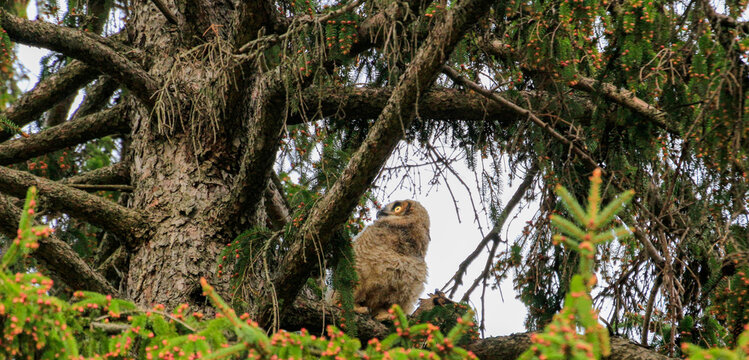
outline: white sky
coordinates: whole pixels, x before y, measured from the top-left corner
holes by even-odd
[[[422,203],[429,212],[431,225],[431,242],[426,259],[429,269],[429,277],[422,297],[426,297],[426,292],[433,292],[435,288],[440,289],[453,275],[466,256],[473,251],[482,238],[474,219],[472,208],[467,191],[460,186],[456,186],[457,182],[453,177],[451,184],[463,222],[458,221],[453,200],[444,184],[426,194],[416,194],[410,189],[397,189],[397,180],[378,185],[384,187],[389,197],[378,199],[383,205],[396,200],[415,199]],[[516,299],[511,280],[507,279],[500,285],[504,298],[503,302],[499,292],[488,287],[485,298],[486,336],[501,335],[525,331],[523,324],[527,311],[524,305]],[[28,83],[20,84],[24,90],[28,90],[37,82],[40,71],[39,59],[48,52],[40,49],[23,46],[17,46],[17,52],[23,66],[30,70]],[[530,204],[516,219],[512,220],[517,211],[511,215],[501,233],[502,239],[511,243],[520,234],[525,223],[538,208],[538,204]],[[488,255],[488,249],[473,262],[463,280],[464,285],[457,291],[455,297],[459,299],[483,269]],[[506,185],[502,194],[502,204],[506,204],[522,180],[516,178],[513,189]],[[472,293],[471,302],[478,314],[482,313],[480,306],[481,286]],[[452,165],[458,173],[467,175],[471,173],[463,163],[457,162]],[[30,19],[35,19],[35,6],[31,3],[28,14]],[[422,181],[431,180],[431,173],[422,171]],[[484,231],[488,232],[493,226],[483,222]],[[502,251],[505,245],[501,244],[497,251]],[[501,183],[508,184],[506,176]],[[472,189],[475,197],[477,189]],[[372,219],[376,213],[373,209]]]

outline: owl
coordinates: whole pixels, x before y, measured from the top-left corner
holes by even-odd
[[[423,289],[427,276],[425,257],[430,240],[429,229],[430,225],[428,213],[421,204],[413,200],[404,200],[390,203],[377,213],[377,220],[354,239],[355,267],[359,280],[354,290],[355,311],[362,313],[369,311],[377,320],[385,320],[388,315],[387,310],[394,304],[398,304],[406,313],[410,313]]]

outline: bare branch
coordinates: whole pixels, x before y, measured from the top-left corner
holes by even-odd
[[[571,85],[572,88],[590,93],[600,93],[608,99],[626,107],[651,120],[657,126],[675,135],[681,134],[678,126],[670,122],[666,113],[654,107],[636,96],[631,91],[617,87],[609,83],[605,83],[583,76],[578,76],[578,80],[575,84]]]
[[[490,2],[485,0],[467,0],[460,3],[446,13],[444,18],[431,30],[425,42],[420,48],[404,73],[379,117],[372,127],[363,143],[354,154],[337,181],[323,197],[312,208],[308,217],[299,230],[299,235],[282,261],[274,278],[274,287],[286,290],[280,295],[281,314],[288,309],[311,271],[317,264],[312,255],[316,253],[316,248],[326,248],[334,230],[343,224],[397,144],[403,136],[403,128],[408,127],[413,118],[414,105],[417,100],[418,93],[430,87],[445,60],[464,33],[474,23],[469,21],[479,18],[489,6]],[[259,312],[259,320],[262,325],[269,325],[274,317],[272,301],[265,301]]]
[[[291,212],[290,207],[283,193],[280,181],[275,173],[272,173],[266,190],[264,194],[265,205],[269,217],[273,225],[274,230],[281,230],[287,223],[291,221]]]
[[[58,274],[57,278],[64,279],[68,286],[77,290],[86,290],[119,296],[117,291],[102,275],[95,271],[65,242],[54,236],[39,239],[39,248],[32,255],[43,262],[49,270]],[[16,231],[22,209],[13,205],[7,196],[0,194],[0,231],[11,239],[17,236]]]
[[[129,131],[129,125],[128,120],[124,113],[125,109],[124,105],[118,105],[112,108],[49,128],[27,138],[20,138],[0,144],[0,165],[6,165],[23,161],[44,154],[108,135],[123,133]]]
[[[130,184],[130,165],[126,162],[118,162],[118,163],[80,174],[62,180],[59,182],[66,184],[88,184],[92,185],[111,184]]]
[[[492,229],[480,242],[472,253],[468,255],[464,261],[459,266],[457,271],[443,289],[452,281],[455,281],[448,297],[452,298],[460,285],[462,285],[462,279],[468,267],[484,249],[490,241],[499,242],[499,234],[510,214],[520,201],[531,185],[535,176],[539,170],[535,163],[527,172],[524,179],[510,200],[502,210],[497,220],[495,225]],[[466,294],[471,294],[467,292]]]
[[[76,60],[67,65],[58,72],[43,79],[31,90],[25,93],[1,114],[17,125],[22,127],[34,120],[47,110],[66,97],[77,92],[82,87],[87,83],[93,80],[98,74],[95,70],[81,62]],[[12,137],[8,132],[0,131],[0,142],[4,141]]]
[[[101,76],[97,81],[97,83],[86,90],[86,95],[80,105],[71,118],[74,119],[89,115],[99,111],[106,106],[108,101],[114,93],[119,88],[119,84],[114,80],[108,76]]]
[[[132,192],[135,188],[135,187],[128,185],[104,184],[97,185],[87,184],[69,184],[70,187],[77,189],[84,190],[88,192],[105,191],[113,191]]]
[[[137,64],[118,52],[111,46],[112,40],[70,28],[58,26],[42,21],[30,21],[11,15],[0,8],[0,25],[13,41],[33,46],[39,46],[53,50],[87,63],[96,68],[112,76],[131,90],[143,102],[150,106],[153,102],[151,97],[159,88],[158,83],[144,70]]]
[[[134,239],[138,240],[143,236],[146,229],[146,224],[138,212],[121,206],[113,202],[44,178],[38,177],[26,172],[15,170],[0,166],[0,188],[5,193],[18,197],[24,197],[28,187],[36,186],[42,199],[50,209],[64,212],[72,216],[110,231],[124,239]]]
[[[419,100],[419,115],[422,119],[479,121],[490,119],[496,119],[503,124],[510,125],[519,119],[518,115],[502,105],[487,99],[483,96],[455,89],[435,88],[422,94]],[[342,90],[338,88],[323,89],[311,87],[304,92],[304,107],[315,111],[319,111],[322,117],[351,118],[376,118],[383,109],[392,93],[392,88],[372,88],[360,87]],[[288,125],[301,123],[306,120],[297,112],[286,121]],[[531,93],[521,93],[521,96],[530,97]]]
[[[158,9],[166,18],[169,22],[175,25],[178,25],[178,21],[177,19],[168,8],[165,3],[161,0],[151,0]]]

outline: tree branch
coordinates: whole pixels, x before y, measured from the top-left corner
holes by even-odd
[[[459,266],[457,271],[443,289],[452,281],[455,281],[448,297],[452,298],[460,285],[462,285],[462,279],[469,266],[483,250],[490,241],[499,242],[499,233],[510,214],[530,187],[538,171],[538,167],[535,163],[527,172],[524,179],[510,200],[505,206],[499,216],[494,227],[480,242],[472,253],[468,255],[464,261]]]
[[[107,191],[111,191],[132,192],[135,188],[129,185],[109,184],[69,184],[69,186],[76,189],[84,190],[88,192]]]
[[[76,59],[56,73],[49,76],[43,79],[31,90],[25,93],[1,114],[20,127],[24,126],[40,116],[45,111],[53,106],[68,96],[74,94],[87,83],[93,80],[98,75],[95,70]],[[12,135],[5,131],[0,131],[0,142],[9,139]]]
[[[518,114],[527,118],[547,132],[555,138],[571,148],[575,153],[587,162],[594,167],[598,167],[597,162],[586,152],[577,146],[563,135],[558,132],[550,125],[539,118],[534,113],[515,104],[473,82],[462,76],[456,71],[450,67],[444,66],[441,70],[455,82],[463,85],[492,100],[509,108]]]
[[[107,105],[108,101],[114,93],[119,87],[119,85],[115,80],[108,76],[101,76],[97,81],[97,83],[86,90],[86,95],[81,103],[71,118],[74,119],[89,115],[99,111]]]
[[[140,66],[118,52],[110,44],[111,40],[74,29],[58,26],[42,21],[30,21],[11,15],[0,8],[0,25],[12,40],[26,45],[39,46],[53,50],[87,63],[99,70],[112,76],[131,90],[144,103],[149,106],[153,104],[151,97],[159,88],[159,84],[144,70]]]
[[[169,22],[175,25],[178,25],[178,21],[177,19],[168,8],[165,3],[161,0],[152,0],[152,1],[157,8],[165,17]]]
[[[594,79],[577,74],[578,81],[570,86],[575,89],[591,93],[599,93],[609,100],[628,108],[650,120],[657,126],[675,135],[679,135],[680,131],[678,125],[669,121],[667,113],[656,108],[645,101],[639,98],[629,90],[619,88],[609,83],[605,83]],[[506,59],[515,57],[514,53],[506,48],[505,44],[501,41],[497,39],[482,40],[480,44],[484,50],[496,56]]]
[[[138,212],[121,206],[113,202],[44,178],[37,177],[29,173],[10,169],[6,167],[0,166],[0,188],[5,193],[18,197],[24,197],[29,186],[36,186],[42,199],[50,209],[64,212],[74,217],[110,231],[124,239],[139,240],[143,237],[147,226],[142,217]]]
[[[119,297],[117,290],[99,273],[95,271],[65,242],[53,235],[39,240],[39,248],[32,255],[43,262],[48,269],[58,274],[57,278],[63,279],[72,289],[94,291]],[[10,239],[16,238],[17,234],[18,223],[22,209],[13,205],[7,196],[0,194],[0,231]]]
[[[512,124],[520,118],[514,112],[500,104],[487,100],[484,96],[455,89],[435,88],[422,94],[419,99],[419,116],[423,119],[480,121],[490,119],[495,119],[506,125]],[[345,89],[335,88],[309,88],[303,92],[303,106],[313,112],[319,112],[322,117],[333,117],[345,119],[364,119],[377,118],[386,104],[392,93],[392,88],[365,88],[358,87]],[[287,119],[287,125],[298,124],[311,119],[304,119],[298,112]],[[531,97],[530,93],[524,92],[520,96]]]
[[[291,212],[290,207],[283,193],[280,181],[275,173],[272,173],[266,189],[264,195],[265,204],[268,215],[273,225],[273,230],[281,230],[287,223],[291,221]]]
[[[526,350],[531,346],[530,333],[519,333],[506,336],[500,336],[487,338],[479,340],[467,346],[467,350],[471,351],[483,360],[506,359],[516,359]],[[627,339],[620,337],[611,337],[611,355],[604,359],[611,360],[668,360],[673,358],[662,355],[648,348],[634,343]]]
[[[617,87],[609,83],[604,83],[594,79],[582,76],[578,76],[577,82],[570,87],[590,93],[600,93],[606,98],[631,110],[651,120],[657,126],[675,135],[679,135],[680,131],[677,125],[673,124],[669,121],[667,113],[656,108],[636,96],[631,91]]]
[[[299,230],[298,237],[284,257],[274,277],[274,288],[284,289],[279,300],[281,314],[290,307],[298,292],[317,263],[314,255],[318,248],[326,248],[334,231],[345,222],[367,188],[404,134],[403,129],[408,126],[413,119],[414,105],[420,92],[428,88],[437,76],[440,68],[466,30],[488,9],[490,2],[485,0],[467,0],[460,3],[445,14],[443,19],[431,30],[425,42],[419,49],[403,75],[379,117],[372,127],[363,143],[354,154],[337,181],[323,197],[312,208],[308,217]],[[261,325],[268,326],[274,318],[272,299],[266,298],[259,311],[258,318]]]
[[[27,138],[20,138],[0,144],[0,165],[6,165],[23,161],[44,154],[108,135],[123,133],[129,131],[128,119],[125,115],[125,105],[118,105],[112,108],[49,128]]]
[[[67,184],[88,184],[92,185],[111,184],[130,184],[130,165],[126,162],[119,162],[112,165],[76,175],[59,181],[62,183]]]

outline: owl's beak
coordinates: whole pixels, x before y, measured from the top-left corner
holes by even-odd
[[[378,219],[382,216],[383,216],[387,215],[386,211],[383,209],[377,212],[376,216]]]

